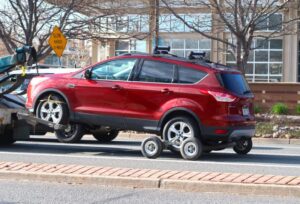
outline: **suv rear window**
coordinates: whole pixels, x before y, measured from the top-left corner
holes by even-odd
[[[230,91],[239,95],[243,95],[251,93],[250,89],[247,82],[242,74],[234,73],[220,73],[218,76],[220,82],[223,87]]]
[[[197,82],[199,81],[206,76],[206,73],[198,70],[193,69],[180,66],[178,68],[178,75],[179,75],[178,79],[178,83],[192,84]]]

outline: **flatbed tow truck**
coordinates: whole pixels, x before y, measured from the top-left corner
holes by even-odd
[[[0,145],[9,145],[13,143],[18,140],[28,140],[31,133],[35,133],[40,129],[46,129],[62,130],[67,128],[67,126],[54,123],[42,120],[36,117],[31,113],[28,112],[25,107],[25,101],[24,97],[14,94],[10,94],[14,91],[22,84],[27,77],[25,73],[26,65],[29,60],[32,60],[33,62],[37,62],[37,56],[35,48],[30,46],[24,46],[16,49],[16,54],[0,58],[0,127]],[[9,72],[16,69],[20,69],[24,71],[24,74],[16,76],[9,74]],[[36,68],[37,73],[38,75],[38,68]]]

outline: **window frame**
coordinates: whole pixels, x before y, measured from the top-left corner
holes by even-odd
[[[111,82],[118,81],[127,82],[131,81],[133,76],[135,72],[135,68],[136,70],[140,60],[139,58],[131,57],[127,57],[125,58],[121,58],[109,60],[101,63],[99,63],[95,65],[91,68],[90,67],[91,74],[91,76],[93,71],[96,67],[100,66],[104,65],[104,64],[120,60],[126,60],[130,59],[132,60],[136,60],[136,61],[127,79],[128,80],[121,80],[105,79],[94,79],[90,78],[89,80],[98,81],[113,81]]]

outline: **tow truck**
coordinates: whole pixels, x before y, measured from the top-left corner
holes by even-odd
[[[35,133],[42,132],[46,132],[50,129],[58,130],[62,130],[67,128],[67,126],[46,121],[40,119],[36,117],[27,111],[25,107],[25,101],[24,97],[14,94],[10,94],[19,88],[28,77],[26,74],[26,66],[29,61],[34,61],[37,65],[37,53],[34,47],[30,46],[24,46],[16,49],[16,54],[3,57],[0,58],[0,145],[9,145],[13,143],[18,140],[28,140],[31,133]],[[17,70],[21,70],[22,74],[17,75],[12,73]],[[36,74],[39,75],[39,71],[36,66]]]

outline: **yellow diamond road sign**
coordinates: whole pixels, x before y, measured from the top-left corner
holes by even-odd
[[[55,26],[52,32],[48,41],[48,42],[50,46],[59,58],[60,57],[61,57],[63,53],[67,43],[67,40],[59,28],[60,27]]]

